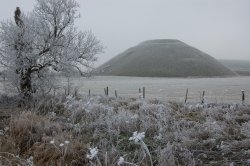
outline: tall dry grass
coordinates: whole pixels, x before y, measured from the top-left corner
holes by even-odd
[[[44,98],[34,107],[16,114],[10,119],[9,128],[1,138],[1,162],[7,165],[14,161],[21,165],[27,165],[28,162],[37,165],[128,165],[198,165],[223,165],[236,164],[245,165],[250,164],[250,106],[238,104],[202,104],[193,103],[185,104],[172,102],[166,103],[156,100],[148,100],[121,98],[116,98],[100,96],[83,97],[64,96],[53,98]],[[140,133],[145,133],[142,138]],[[137,130],[137,134],[132,134]]]

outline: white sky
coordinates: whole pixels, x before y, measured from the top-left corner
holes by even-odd
[[[105,47],[106,45],[105,53],[99,55],[99,62],[96,64],[101,64],[130,47],[135,45],[145,40],[154,39],[178,39],[205,52],[218,59],[243,59],[250,60],[250,0],[78,0],[81,6],[79,10],[82,16],[76,23],[80,30],[91,30],[102,42]],[[32,10],[36,0],[1,0],[0,11],[0,21],[13,18],[16,6],[20,7],[22,12],[27,12]]]

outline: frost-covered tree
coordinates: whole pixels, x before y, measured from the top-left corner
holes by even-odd
[[[36,89],[33,87],[37,87],[36,82],[41,84],[42,81],[49,80],[48,76],[55,72],[70,73],[77,71],[83,76],[88,75],[92,68],[93,64],[96,60],[96,55],[101,52],[102,52],[103,48],[98,39],[89,31],[80,31],[75,27],[74,22],[79,16],[78,12],[79,4],[74,0],[37,0],[33,11],[27,14],[23,14],[18,6],[15,12],[14,20],[2,21],[0,25],[0,62],[8,72],[8,79],[18,86],[19,92],[25,96],[29,96]]]

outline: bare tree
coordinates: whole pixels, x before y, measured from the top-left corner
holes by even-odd
[[[18,6],[16,9],[15,14],[15,22],[10,20],[1,22],[0,33],[0,62],[9,72],[9,80],[17,84],[21,94],[28,97],[34,89],[32,89],[35,79],[41,79],[45,78],[52,73],[57,72],[69,73],[73,71],[78,71],[83,76],[88,75],[92,68],[94,62],[97,60],[96,55],[103,51],[103,47],[93,34],[89,31],[79,31],[74,25],[75,20],[80,17],[76,10],[80,7],[75,0],[38,0],[34,9],[30,14],[23,14]]]

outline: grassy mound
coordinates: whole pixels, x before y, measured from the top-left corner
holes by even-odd
[[[102,65],[97,69],[101,75],[131,76],[156,77],[182,77],[199,76],[203,77],[222,76],[229,76],[236,75],[231,70],[224,66],[214,58],[207,54],[178,40],[172,40],[161,39],[157,40],[152,40],[143,42],[138,45],[134,47],[130,48],[124,52],[118,55],[109,61]]]

